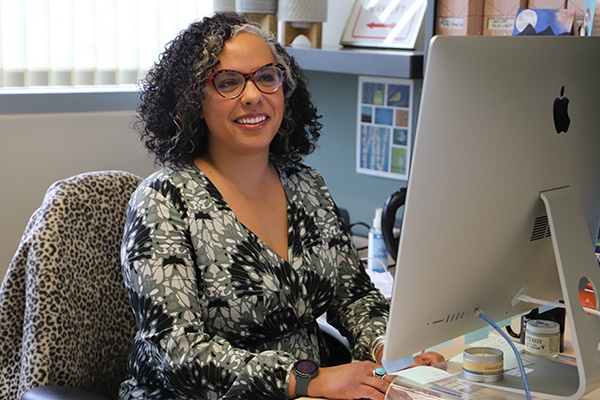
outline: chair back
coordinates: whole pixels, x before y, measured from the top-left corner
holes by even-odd
[[[127,204],[131,194],[141,181],[139,177],[123,171],[101,171],[81,174],[54,183],[48,190],[39,209],[32,215],[0,289],[0,399],[19,400],[23,393],[33,387],[51,385],[70,386],[91,391],[113,399],[117,398],[119,385],[125,378],[128,355],[136,330],[134,319],[123,282],[120,259],[120,248],[125,220]]]

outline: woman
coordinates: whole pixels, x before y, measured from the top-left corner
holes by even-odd
[[[299,67],[269,33],[238,14],[224,12],[191,25],[169,44],[143,85],[138,125],[143,143],[163,168],[144,181],[131,198],[122,248],[123,273],[138,327],[128,366],[133,377],[122,385],[121,399],[247,399],[312,397],[383,399],[391,378],[381,379],[372,371],[380,365],[380,345],[372,361],[371,344],[384,334],[388,312],[387,303],[369,281],[333,201],[319,173],[301,163],[301,158],[314,150],[321,126]],[[315,319],[323,313],[350,341],[355,363],[327,367],[327,347]],[[429,363],[442,360],[435,354],[426,354],[416,362]]]

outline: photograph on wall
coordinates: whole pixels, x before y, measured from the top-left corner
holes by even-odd
[[[408,178],[410,158],[412,123],[413,81],[403,79],[370,77],[360,76],[359,80],[358,95],[357,152],[356,164],[358,173],[403,180]]]

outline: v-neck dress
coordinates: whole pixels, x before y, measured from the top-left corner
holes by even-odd
[[[287,196],[289,263],[278,255],[238,220],[220,193],[199,168],[193,166],[180,170],[164,168],[145,179],[131,197],[122,245],[122,271],[138,329],[132,348],[128,366],[131,376],[121,387],[120,399],[287,399],[288,376],[295,361],[308,358],[320,363],[327,350],[315,319],[326,313],[328,321],[349,339],[354,359],[369,359],[369,347],[375,337],[384,334],[388,313],[388,303],[370,282],[348,232],[344,229],[339,212],[320,174],[308,165],[289,163],[274,163]]]

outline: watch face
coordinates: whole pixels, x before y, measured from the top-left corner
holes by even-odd
[[[295,368],[298,372],[303,374],[310,375],[317,371],[318,367],[317,364],[312,361],[308,360],[302,360],[298,362],[297,362],[295,366]]]

